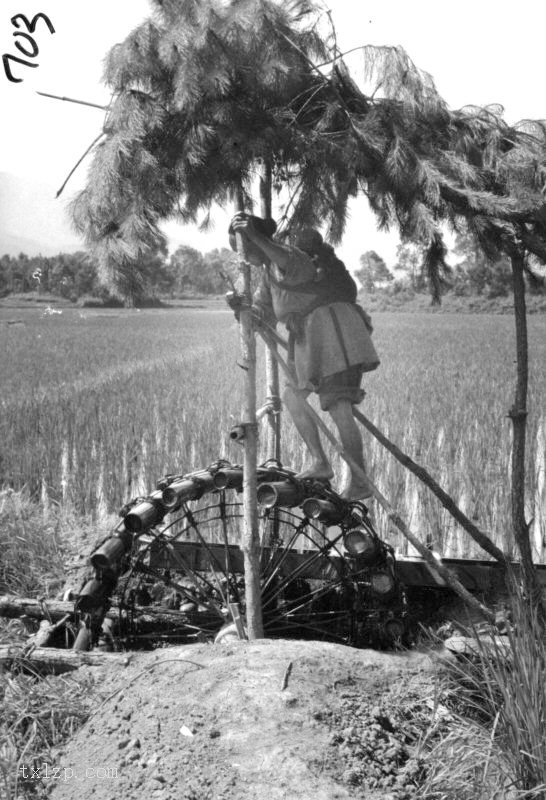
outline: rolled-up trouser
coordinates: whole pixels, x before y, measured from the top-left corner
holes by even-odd
[[[362,365],[354,365],[346,369],[321,379],[318,386],[309,385],[304,388],[299,388],[290,381],[286,384],[291,390],[305,398],[312,392],[318,393],[321,409],[327,412],[338,400],[346,400],[355,405],[359,404],[364,398],[366,393],[360,386],[363,373]]]
[[[344,370],[321,379],[319,385],[315,390],[319,396],[321,410],[326,411],[339,400],[346,400],[355,405],[361,402],[365,396],[365,392],[361,387],[361,383],[363,372],[362,365],[354,365]]]

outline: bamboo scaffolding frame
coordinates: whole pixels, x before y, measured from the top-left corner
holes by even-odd
[[[365,427],[394,458],[417,477],[435,495],[450,514],[482,549],[488,553],[505,568],[509,565],[510,561],[506,554],[496,546],[488,536],[476,526],[458,506],[450,495],[445,492],[425,468],[414,461],[408,455],[404,453],[379,430],[362,412],[355,408],[353,410],[355,418]],[[275,337],[275,341],[287,349],[286,341],[262,322],[269,337]]]
[[[462,584],[454,573],[443,565],[409,528],[399,514],[369,478],[343,449],[316,411],[304,400],[308,413],[315,421],[319,429],[331,443],[337,453],[348,465],[354,474],[365,479],[373,487],[373,496],[386,513],[388,518],[400,531],[425,560],[430,568],[440,576],[450,588],[460,596],[468,606],[472,608],[492,623],[496,620],[494,613],[473,596]],[[281,369],[291,382],[295,380],[295,374],[279,353],[275,352],[275,357]],[[260,327],[258,333],[267,345],[271,341],[267,332]]]

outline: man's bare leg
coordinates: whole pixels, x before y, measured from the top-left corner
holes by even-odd
[[[330,480],[334,473],[322,445],[318,428],[315,422],[309,413],[304,399],[309,393],[302,394],[295,391],[292,387],[288,386],[284,391],[283,398],[284,403],[290,414],[299,433],[308,449],[311,457],[311,464],[309,468],[299,473],[297,477],[302,479],[313,478],[320,480]]]
[[[363,444],[360,430],[353,415],[352,404],[348,400],[340,399],[329,408],[329,412],[338,430],[343,449],[365,474],[366,470],[363,454]],[[365,476],[359,476],[350,469],[350,479],[348,484],[341,493],[346,500],[364,500],[373,496],[373,488]]]

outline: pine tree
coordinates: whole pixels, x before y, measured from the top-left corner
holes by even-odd
[[[422,272],[427,278],[434,302],[440,302],[443,278],[449,273],[440,225],[447,223],[456,232],[464,222],[481,249],[491,260],[507,254],[511,260],[515,295],[518,350],[518,382],[514,407],[513,522],[525,567],[527,587],[535,590],[524,512],[523,489],[527,371],[524,274],[533,269],[529,255],[546,262],[546,124],[539,121],[508,126],[499,106],[450,110],[439,95],[430,76],[416,68],[402,48],[363,48],[370,94],[365,94],[355,83],[332,41],[317,34],[313,4],[298,0],[278,5],[270,0],[238,0],[227,4],[216,0],[155,0],[156,13],[108,54],[104,76],[113,93],[101,143],[97,146],[87,186],[73,204],[74,221],[94,250],[102,270],[123,294],[138,281],[137,260],[161,244],[160,222],[173,216],[193,222],[215,202],[224,204],[236,195],[251,209],[251,185],[261,162],[271,167],[273,185],[288,192],[281,228],[297,225],[326,225],[333,244],[342,238],[350,198],[364,192],[382,230],[397,227],[403,243],[415,243],[424,249]]]
[[[315,90],[318,81],[292,41],[308,55],[324,57],[324,45],[305,21],[308,9],[304,3],[279,5],[269,0],[251,0],[227,4],[209,0],[188,0],[184,3],[156,1],[157,15],[143,23],[107,55],[104,77],[114,96],[105,121],[103,141],[96,148],[87,186],[73,202],[72,213],[77,228],[83,233],[99,259],[103,275],[122,294],[135,283],[136,264],[141,255],[161,244],[160,221],[174,216],[185,222],[196,221],[200,213],[207,214],[214,202],[225,205],[241,187],[246,205],[252,207],[251,186],[258,165],[265,160],[273,160],[276,180],[283,180],[291,165],[303,162],[308,143],[289,124],[296,111],[289,103],[301,107]]]
[[[545,256],[546,215],[543,203],[545,130],[540,122],[508,127],[498,106],[450,111],[436,90],[431,77],[416,68],[401,48],[364,48],[367,79],[374,93],[367,97],[352,80],[342,58],[332,56],[331,42],[317,35],[311,5],[301,0],[279,6],[270,0],[254,0],[225,4],[213,1],[156,2],[157,13],[108,53],[104,77],[114,95],[85,189],[72,206],[75,223],[95,250],[103,271],[120,289],[141,253],[160,242],[159,222],[175,216],[187,223],[207,214],[214,202],[225,204],[241,185],[248,208],[252,206],[251,185],[261,161],[271,164],[273,185],[289,194],[281,227],[326,224],[332,244],[342,239],[350,197],[365,193],[382,229],[397,227],[403,242],[417,242],[425,249],[424,265],[435,302],[440,300],[442,273],[449,273],[439,225],[446,222],[456,231],[464,218],[485,252],[497,254],[514,236],[539,258]],[[315,68],[315,61],[334,58],[329,72]]]

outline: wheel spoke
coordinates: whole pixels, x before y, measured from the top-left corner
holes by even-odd
[[[338,527],[329,529],[317,521],[301,515],[301,510],[284,508],[263,509],[259,515],[260,572],[264,626],[268,634],[324,638],[345,643],[353,638],[355,627],[354,613],[355,600],[352,575],[341,544],[345,531]],[[245,595],[242,589],[243,563],[237,546],[242,518],[240,502],[227,502],[228,490],[220,489],[205,505],[185,503],[168,517],[169,522],[151,531],[152,537],[129,560],[128,569],[119,580],[118,592],[122,599],[129,589],[134,592],[139,572],[142,588],[149,589],[153,581],[159,581],[180,593],[183,599],[202,607],[204,618],[190,614],[188,621],[173,619],[173,628],[167,633],[159,632],[157,637],[166,639],[213,635],[225,617],[230,602],[236,602],[245,614]],[[159,553],[158,570],[147,566],[149,552]],[[136,632],[127,639],[144,638],[127,617],[126,624]],[[205,618],[210,611],[211,622]]]
[[[269,568],[263,570],[266,575],[270,570],[270,573],[262,588],[262,592],[265,592],[273,579],[278,573],[286,559],[290,554],[292,545],[305,527],[310,523],[306,518],[293,532],[288,543],[282,548],[279,547],[275,552],[275,554],[270,554],[270,560],[267,566]],[[280,550],[280,556],[277,561],[273,560]]]
[[[294,602],[298,602],[300,604],[296,607],[291,606],[288,613],[296,613],[307,605],[326,595],[338,586],[342,585],[342,581],[338,581],[337,583],[319,587],[316,589],[312,590],[301,596]]]
[[[215,564],[220,567],[220,572],[223,574],[229,587],[229,578],[224,569],[214,554],[209,545],[202,535],[194,516],[188,507],[186,511],[186,516],[190,525],[194,530],[201,543],[207,552],[209,557],[209,565],[217,585],[217,589],[219,592],[225,607],[228,608],[228,599],[225,595],[223,590],[214,565]],[[226,564],[226,569],[229,567]]]
[[[229,549],[228,526],[228,518],[226,514],[226,507],[225,490],[221,490],[220,495],[219,506],[225,557],[228,585],[228,591],[233,591],[237,603],[241,605],[241,598],[235,577],[235,573],[232,566],[231,554]]]
[[[330,546],[325,546],[320,550],[314,551],[312,556],[304,561],[303,563],[282,580],[275,588],[274,592],[268,594],[267,598],[267,602],[264,602],[264,608],[277,597],[280,592],[287,587],[290,583],[294,581],[312,565],[324,557]],[[340,580],[342,579],[340,575]]]

